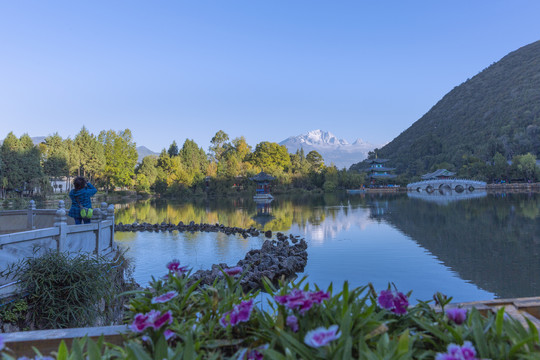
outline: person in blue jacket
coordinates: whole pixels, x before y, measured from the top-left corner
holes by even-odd
[[[73,182],[74,188],[70,191],[69,195],[72,203],[68,215],[74,218],[75,224],[90,223],[90,218],[83,218],[81,214],[81,208],[87,209],[92,208],[91,197],[96,194],[97,190],[91,183],[87,182],[85,178],[79,176],[75,178]]]

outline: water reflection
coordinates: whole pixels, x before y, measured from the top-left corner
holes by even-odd
[[[441,207],[439,201],[431,202],[410,197],[406,194],[372,194],[358,195],[336,194],[315,196],[279,197],[269,204],[256,204],[251,198],[221,199],[211,201],[186,203],[154,202],[148,201],[118,206],[116,221],[125,223],[140,222],[173,222],[219,223],[229,226],[249,227],[304,235],[309,244],[309,260],[305,271],[311,281],[325,286],[332,281],[337,284],[347,279],[356,286],[371,282],[380,288],[385,287],[388,281],[393,281],[405,290],[414,289],[416,298],[427,299],[437,290],[446,291],[459,301],[476,300],[482,298],[531,296],[540,295],[540,282],[536,275],[540,272],[540,197],[536,195],[484,195],[480,198],[446,202]],[[247,250],[261,245],[265,237],[243,239],[220,234],[174,233],[117,233],[117,239],[143,259],[136,265],[149,271],[145,278],[156,271],[151,262],[156,262],[156,258],[167,256],[160,264],[175,256],[189,259],[196,268],[205,268],[216,262],[234,263],[244,256]],[[148,243],[164,247],[161,254]]]
[[[431,193],[425,192],[417,192],[415,191],[407,193],[407,196],[411,198],[424,200],[427,201],[437,203],[441,205],[445,205],[451,202],[465,200],[469,200],[478,198],[482,198],[487,196],[487,192],[484,190],[477,190],[471,191],[465,190],[460,192],[454,191],[450,189],[441,189]]]
[[[540,223],[539,219],[540,203],[537,196],[516,194],[511,196],[491,196],[469,201],[448,203],[446,207],[416,199],[397,198],[390,202],[384,219],[427,249],[455,271],[464,279],[469,280],[500,297],[529,296],[540,295],[540,280],[538,276],[540,272]]]

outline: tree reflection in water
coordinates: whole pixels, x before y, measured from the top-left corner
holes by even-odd
[[[320,245],[340,236],[347,238],[351,227],[362,229],[370,222],[390,225],[433,255],[462,278],[500,297],[535,296],[540,294],[540,198],[539,194],[488,195],[482,198],[444,203],[409,198],[406,194],[369,194],[361,195],[333,194],[329,195],[289,196],[277,196],[272,203],[258,208],[256,203],[250,198],[221,199],[183,203],[176,203],[164,201],[144,201],[118,206],[115,222],[130,223],[137,222],[160,223],[164,221],[174,223],[182,222],[215,223],[246,228],[253,226],[261,230],[289,232],[293,229],[304,233],[309,240]],[[184,234],[193,247],[202,234]],[[218,247],[232,246],[224,235],[218,235]],[[117,240],[128,239],[136,235],[129,233],[117,233]],[[349,236],[356,236],[358,232],[352,232]],[[354,209],[365,209],[360,212]]]

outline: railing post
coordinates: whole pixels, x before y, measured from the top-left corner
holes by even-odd
[[[99,207],[93,209],[93,216],[91,220],[91,224],[96,224],[96,229],[94,230],[95,242],[95,249],[94,251],[97,256],[99,253],[99,248],[101,232],[100,230],[101,226],[101,222],[102,216],[101,210]]]
[[[35,228],[34,222],[35,218],[35,208],[36,210],[35,202],[34,200],[30,200],[27,211],[27,229],[32,230],[36,229]]]
[[[57,239],[57,251],[62,252],[66,250],[67,231],[68,229],[66,213],[64,203],[61,199],[60,199],[58,209],[55,215],[55,221],[54,226],[59,228],[59,233]]]
[[[102,202],[101,205],[101,210],[102,220],[106,220],[107,216],[107,208],[108,204],[106,202]]]
[[[111,203],[107,209],[107,220],[111,221],[110,243],[110,247],[113,249],[117,249],[115,247],[114,236],[115,232],[114,230],[115,222],[114,217],[115,219],[115,212],[114,205],[112,204]]]
[[[97,223],[101,221],[102,216],[101,209],[99,208],[94,208],[93,211],[93,215],[91,219],[91,223]]]

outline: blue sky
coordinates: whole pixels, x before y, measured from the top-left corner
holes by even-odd
[[[450,90],[513,50],[540,39],[540,1],[332,1],[302,0],[82,1],[0,0],[0,139],[12,131],[17,135],[45,136],[57,132],[63,137],[74,137],[83,125],[96,134],[101,130],[130,128],[137,143],[158,152],[175,140],[181,145],[187,137],[207,149],[211,137],[221,128],[232,137],[244,136],[252,146],[263,140],[279,142],[287,137],[320,128],[349,141],[359,138],[377,144],[390,141],[417,120]]]

